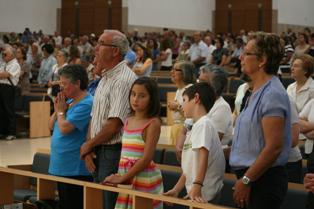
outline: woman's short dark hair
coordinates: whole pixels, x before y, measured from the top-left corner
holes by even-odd
[[[255,47],[257,54],[258,57],[260,58],[264,56],[267,58],[265,69],[265,72],[268,74],[277,75],[277,72],[281,61],[284,55],[284,48],[280,43],[280,39],[278,35],[262,32],[257,32],[252,34],[252,39],[255,40]]]
[[[53,54],[54,50],[54,47],[50,44],[45,44],[42,46],[42,50],[45,50],[48,54],[52,55],[50,54]]]
[[[211,79],[210,83],[214,89],[217,97],[222,95],[222,94],[224,90],[227,86],[228,80],[226,76],[222,74],[216,73],[212,80]]]
[[[71,64],[63,67],[59,72],[59,76],[62,76],[68,79],[73,83],[77,82],[79,79],[80,83],[80,89],[82,90],[86,90],[88,86],[88,76],[86,71],[82,65],[76,64]]]
[[[150,97],[149,101],[149,105],[147,115],[150,117],[158,117],[160,112],[161,107],[160,102],[159,89],[157,83],[152,79],[148,77],[141,77],[134,81],[134,82],[131,87],[131,89],[129,93],[129,101],[130,99],[132,90],[134,85],[143,85],[146,89]],[[134,112],[131,108],[131,113],[135,113]]]
[[[186,89],[183,93],[183,95],[186,95],[189,99],[190,100],[194,98],[196,93],[198,94],[202,105],[203,105],[208,113],[213,106],[216,100],[216,95],[214,89],[209,83],[205,82],[199,82],[201,83],[197,83]]]
[[[293,63],[296,59],[300,59],[302,62],[302,70],[306,72],[305,75],[308,79],[311,76],[314,71],[314,58],[311,56],[307,54],[304,54],[294,57],[293,61],[292,61]]]

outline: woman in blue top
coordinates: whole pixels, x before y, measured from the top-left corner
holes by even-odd
[[[53,130],[51,145],[51,153],[49,169],[50,174],[79,180],[92,181],[92,178],[86,168],[84,162],[80,158],[80,147],[85,141],[89,123],[93,97],[87,92],[88,78],[86,71],[81,65],[68,65],[59,71],[61,92],[58,95],[54,103],[54,107],[55,111],[50,118],[49,125],[50,129]],[[83,209],[83,187],[58,182],[58,188],[60,203],[60,209]]]
[[[283,49],[280,44],[280,40],[278,36],[266,33],[259,32],[254,34],[246,46],[241,59],[242,71],[251,78],[253,85],[253,91],[244,108],[238,117],[236,122],[234,135],[230,158],[230,164],[237,176],[238,180],[235,185],[233,197],[236,204],[242,208],[247,206],[247,208],[262,209],[268,208],[279,209],[287,190],[287,175],[284,167],[287,162],[291,144],[291,114],[289,98],[283,86],[276,76],[279,64],[283,56]]]

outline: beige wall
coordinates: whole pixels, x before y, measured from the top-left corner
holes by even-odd
[[[130,32],[134,30],[136,28],[142,36],[144,33],[145,32],[158,32],[162,33],[163,32],[163,28],[159,27],[151,27],[135,25],[128,25],[128,31]],[[173,30],[177,32],[177,33],[182,32],[183,32],[188,35],[192,35],[195,31],[193,30],[177,29],[168,28],[169,30]]]
[[[122,7],[122,31],[125,32],[131,32],[136,28],[142,36],[145,32],[158,32],[162,33],[163,32],[163,28],[161,27],[155,27],[136,25],[129,25],[128,22],[129,22],[128,15],[128,7]],[[179,29],[175,28],[177,29],[174,29],[177,33],[182,32],[183,32],[186,34],[190,35],[194,33],[194,30]],[[213,19],[214,20],[214,10],[212,15]],[[173,28],[168,28],[169,30],[173,30],[171,29]],[[214,24],[214,21],[213,22],[212,24]]]
[[[310,28],[313,34],[314,30],[314,27],[303,26],[297,25],[286,24],[282,24],[278,23],[278,29],[277,33],[279,34],[283,32],[287,31],[288,27],[289,28],[293,29],[291,30],[295,32],[299,32],[301,31],[306,27]]]
[[[278,10],[272,10],[272,33],[278,33]]]

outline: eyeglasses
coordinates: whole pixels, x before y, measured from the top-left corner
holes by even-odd
[[[118,47],[116,45],[112,44],[108,44],[101,41],[99,41],[98,40],[97,45],[102,46],[114,47]]]

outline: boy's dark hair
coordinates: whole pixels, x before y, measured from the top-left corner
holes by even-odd
[[[206,82],[199,82],[201,83],[197,83],[186,89],[183,93],[183,95],[186,95],[189,99],[190,100],[194,98],[196,93],[198,94],[202,105],[203,105],[208,113],[215,103],[216,97],[215,91],[211,85]]]
[[[148,77],[141,77],[134,81],[134,82],[131,87],[131,89],[129,93],[129,101],[130,99],[132,90],[134,85],[143,85],[146,89],[150,97],[149,102],[147,115],[150,117],[158,117],[160,112],[161,107],[160,103],[160,99],[158,86],[156,82],[152,79]],[[131,107],[131,113],[135,113],[134,112]]]

